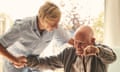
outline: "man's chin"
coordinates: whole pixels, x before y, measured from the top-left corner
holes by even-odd
[[[79,56],[82,56],[83,54],[83,52],[77,52],[75,53]]]

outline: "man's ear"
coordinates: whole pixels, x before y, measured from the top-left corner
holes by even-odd
[[[91,40],[92,43],[95,44],[95,39],[94,36]]]
[[[74,45],[74,39],[72,38],[67,42],[71,45]]]

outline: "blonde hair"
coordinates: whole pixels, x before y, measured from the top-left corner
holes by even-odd
[[[57,18],[60,18],[61,17],[61,13],[58,7],[59,6],[57,6],[54,4],[50,2],[46,2],[43,6],[40,7],[38,15],[40,18],[49,20],[53,20]]]

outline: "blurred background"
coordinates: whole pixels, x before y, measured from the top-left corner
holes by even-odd
[[[69,31],[70,35],[72,36],[75,30],[80,26],[84,24],[89,25],[93,28],[95,34],[96,40],[96,42],[105,44],[111,47],[116,52],[117,56],[118,56],[117,61],[110,65],[109,70],[108,72],[119,72],[120,69],[118,68],[120,65],[120,57],[119,59],[120,53],[120,32],[119,34],[120,28],[119,29],[120,25],[120,0],[0,0],[0,36],[4,34],[13,24],[13,23],[16,19],[20,19],[26,17],[33,16],[37,15],[38,11],[38,10],[43,3],[47,1],[50,1],[58,5],[62,12],[62,17],[60,23],[63,27],[65,30]],[[53,44],[56,41],[53,41],[44,51],[41,56],[48,56],[57,54],[64,49],[64,48],[69,45],[65,45],[60,48]],[[49,72],[62,72],[63,70],[64,69],[61,69],[53,71],[49,70],[47,71]],[[0,63],[0,70],[3,70],[2,69],[2,58],[1,56]],[[47,55],[46,53],[47,51]],[[46,70],[45,72],[47,72]],[[3,71],[0,71],[1,72]]]

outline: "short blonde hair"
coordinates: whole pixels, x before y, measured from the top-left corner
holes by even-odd
[[[60,18],[61,16],[61,12],[59,8],[57,8],[59,7],[54,4],[50,2],[46,2],[43,6],[40,7],[38,15],[40,18],[45,19],[46,18],[48,20],[53,20],[57,18]]]

